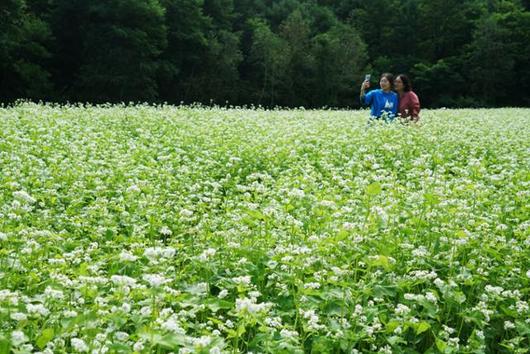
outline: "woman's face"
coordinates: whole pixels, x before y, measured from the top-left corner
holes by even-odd
[[[386,77],[381,77],[380,81],[380,85],[381,89],[385,90],[389,90],[391,89],[391,85],[390,83]]]
[[[404,87],[404,85],[402,79],[398,76],[394,81],[394,86],[395,90],[400,92],[403,91]]]

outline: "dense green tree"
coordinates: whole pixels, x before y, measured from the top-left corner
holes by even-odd
[[[470,42],[472,34],[475,28],[475,22],[481,15],[483,7],[479,2],[467,0],[421,0],[418,11],[418,26],[417,30],[419,53],[422,59],[435,62],[441,59],[461,54],[465,44]]]
[[[530,33],[529,2],[524,0],[273,0],[5,0],[0,3],[0,101],[7,102],[20,98],[105,102],[148,100],[152,101],[251,104],[316,107],[325,106],[355,106],[358,87],[366,71],[375,77],[386,71],[409,74],[424,106],[481,106],[530,105],[530,64]]]
[[[89,20],[85,29],[85,40],[83,44],[82,63],[80,68],[77,88],[81,98],[98,102],[107,101],[139,101],[156,99],[158,94],[156,78],[159,67],[159,57],[166,45],[167,40],[166,29],[164,22],[164,9],[157,0],[94,0],[89,3]]]
[[[81,94],[76,91],[80,78],[80,68],[84,60],[84,49],[86,38],[86,30],[88,26],[89,18],[89,2],[85,0],[53,0],[49,15],[50,21],[50,26],[55,40],[52,47],[52,57],[50,65],[50,71],[52,75],[55,86],[56,98],[66,100],[82,100],[85,98]]]
[[[465,79],[458,69],[461,64],[459,58],[454,57],[437,60],[434,64],[418,63],[411,68],[411,75],[414,80],[414,89],[419,95],[423,106],[437,107],[467,105],[480,106],[480,102],[468,102],[466,97],[467,89]]]
[[[45,99],[49,97],[52,91],[52,84],[50,80],[50,75],[44,66],[50,57],[49,48],[51,37],[51,32],[47,23],[31,12],[24,1],[18,0],[4,0],[0,5],[0,97],[5,101],[22,98]]]
[[[358,89],[363,79],[367,58],[365,45],[356,31],[346,25],[338,24],[325,32],[314,37],[312,45],[312,52],[315,59],[316,72],[313,78],[311,105],[319,107],[324,106],[349,106],[358,104],[356,98]]]
[[[203,13],[203,0],[163,0],[162,4],[165,8],[165,21],[167,25],[167,47],[161,55],[159,74],[159,86],[161,99],[173,102],[182,100],[189,101],[191,85],[197,74],[201,69],[201,61],[208,50],[207,32],[212,20]],[[201,98],[195,97],[196,101]]]
[[[240,47],[241,33],[235,30],[233,25],[236,18],[234,10],[234,4],[232,0],[205,0],[203,9],[205,14],[211,21],[208,25],[206,33],[207,47],[205,52],[201,55],[198,70],[188,84],[191,99],[195,101],[225,103],[226,101],[237,102],[240,78],[238,68],[243,59]]]
[[[470,91],[469,95],[480,101],[484,105],[492,106],[505,105],[528,104],[530,101],[524,92],[530,91],[530,71],[529,66],[530,50],[528,46],[530,39],[530,14],[518,3],[502,1],[491,1],[488,7],[488,15],[481,18],[473,35],[473,41],[467,46],[464,63],[464,67],[468,77]]]
[[[280,36],[287,42],[289,49],[289,61],[287,65],[286,76],[284,80],[284,86],[285,90],[282,93],[284,98],[294,106],[308,106],[310,103],[310,94],[311,82],[316,73],[315,68],[314,57],[310,50],[311,31],[309,21],[300,10],[295,10],[289,16],[280,26]]]
[[[250,56],[250,61],[255,67],[254,71],[256,74],[254,78],[261,88],[255,91],[255,103],[273,105],[278,103],[279,92],[278,87],[282,85],[282,79],[285,75],[289,61],[289,47],[287,42],[276,34],[272,32],[268,25],[265,21],[258,19],[250,19],[249,24],[253,30],[252,45]]]

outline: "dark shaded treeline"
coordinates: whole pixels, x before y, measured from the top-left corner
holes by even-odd
[[[409,73],[425,106],[475,107],[480,106],[530,106],[530,22],[529,1],[515,0],[273,0],[3,0],[0,4],[0,102],[10,102],[18,98],[64,101],[116,102],[124,101],[225,103],[315,107],[356,107],[359,86],[366,72],[373,73],[376,86],[377,75],[384,71]]]

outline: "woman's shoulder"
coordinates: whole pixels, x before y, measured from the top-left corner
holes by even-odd
[[[412,98],[416,98],[417,99],[418,97],[416,93],[413,91],[411,90],[406,93]]]
[[[398,98],[399,97],[398,93],[394,91],[389,91],[391,92],[387,93],[394,97]]]

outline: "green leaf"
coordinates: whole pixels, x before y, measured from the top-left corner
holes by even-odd
[[[369,259],[368,263],[373,267],[382,267],[386,270],[390,270],[391,269],[391,265],[390,261],[388,257],[383,255],[379,255],[371,259]]]
[[[373,182],[366,187],[366,193],[371,196],[375,196],[379,195],[382,191],[382,189],[381,184],[377,182]]]
[[[430,329],[430,325],[428,322],[422,321],[418,323],[416,327],[416,335],[418,335]]]
[[[392,333],[398,326],[399,328],[400,322],[395,320],[391,320],[386,324],[385,329],[387,333]]]
[[[436,205],[440,203],[440,200],[438,196],[434,194],[430,193],[425,193],[424,196],[426,203],[430,205]]]
[[[439,351],[444,352],[447,347],[447,343],[439,339],[436,339],[435,344]]]
[[[399,336],[391,336],[387,338],[388,343],[393,346],[400,344],[404,344],[408,343],[401,337]]]
[[[465,294],[459,291],[457,291],[453,293],[452,299],[456,301],[459,304],[461,304],[465,302],[466,300],[466,298]]]
[[[217,312],[220,309],[231,309],[234,305],[229,301],[212,298],[211,298],[206,301],[205,302],[206,306],[213,312]]]
[[[266,220],[266,216],[262,213],[260,211],[251,209],[247,209],[247,214],[253,218],[253,219],[262,220]]]
[[[3,336],[0,336],[0,353],[10,353],[10,350],[11,344],[9,339]]]
[[[164,337],[158,337],[155,343],[153,343],[168,349],[177,349],[185,345],[186,343],[186,337],[178,334],[172,333],[173,334],[169,334],[162,336]]]
[[[54,335],[54,329],[52,328],[45,328],[41,333],[39,337],[37,338],[36,343],[39,348],[43,349],[46,347],[47,343],[53,339]]]

